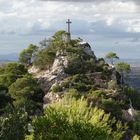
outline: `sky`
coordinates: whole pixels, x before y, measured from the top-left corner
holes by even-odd
[[[45,38],[48,38],[54,34],[58,30],[62,29],[67,30],[66,20],[69,18],[72,22],[71,27],[71,33],[73,38],[79,37],[90,44],[97,57],[104,57],[107,52],[112,51],[117,53],[120,58],[135,59],[140,59],[140,0],[77,0],[17,0],[0,0],[0,55],[4,54],[13,53],[18,53],[25,48],[31,43],[36,44]]]

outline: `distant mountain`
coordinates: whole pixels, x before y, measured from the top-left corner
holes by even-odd
[[[17,61],[18,61],[18,53],[10,53],[8,54],[0,54],[0,63],[6,62]]]

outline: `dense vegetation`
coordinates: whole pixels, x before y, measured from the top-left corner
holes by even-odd
[[[46,39],[41,42],[39,47],[30,43],[28,48],[23,50],[20,54],[19,58],[19,62],[6,64],[0,67],[0,140],[43,140],[94,140],[115,140],[128,139],[139,140],[140,136],[140,94],[132,88],[131,88],[125,83],[127,76],[131,69],[129,64],[122,62],[115,63],[114,60],[119,58],[116,53],[111,52],[106,55],[106,59],[110,60],[111,65],[107,64],[104,58],[97,58],[93,55],[90,55],[85,52],[83,48],[78,46],[80,39],[66,40],[69,35],[66,31],[59,31],[54,34],[54,36],[47,40]],[[67,77],[50,88],[50,92],[55,95],[59,95],[61,99],[60,102],[54,103],[50,105],[45,109],[43,111],[43,100],[44,94],[39,83],[40,79],[37,79],[32,75],[28,73],[28,69],[34,66],[39,68],[39,72],[49,70],[50,72],[54,61],[60,55],[67,56],[68,63],[67,67],[64,67],[64,72],[67,76]],[[130,120],[124,116],[124,111],[129,111],[127,110],[134,108],[132,117]]]
[[[60,103],[54,104],[45,110],[45,114],[43,117],[35,118],[33,122],[34,129],[33,138],[31,139],[46,140],[50,140],[54,139],[63,140],[67,139],[68,140],[87,140],[85,139],[94,140],[92,139],[101,140],[103,139],[108,140],[113,140],[111,139],[119,140],[125,132],[126,126],[123,126],[120,121],[116,121],[115,119],[110,120],[109,118],[110,118],[109,114],[105,114],[103,110],[97,109],[98,108],[87,107],[87,103],[83,99],[77,100],[76,101],[74,98],[70,98],[66,100],[65,99]],[[112,127],[113,125],[115,129],[113,131]]]
[[[12,105],[12,104],[16,107],[24,107],[25,109],[28,113],[32,113],[36,111],[36,109],[41,108],[42,108],[43,98],[42,100],[43,94],[43,93],[36,81],[32,76],[28,74],[27,70],[24,65],[23,65],[19,63],[9,63],[0,68],[1,73],[0,82],[0,104],[0,114],[3,114],[6,107],[7,106],[10,104]]]

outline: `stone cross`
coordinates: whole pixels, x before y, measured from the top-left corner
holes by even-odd
[[[68,33],[70,33],[70,24],[72,23],[69,18],[67,22],[66,22],[68,25]]]

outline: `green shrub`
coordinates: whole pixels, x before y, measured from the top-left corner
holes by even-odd
[[[110,113],[118,118],[119,116],[120,118],[122,114],[120,104],[116,101],[111,98],[107,99],[102,99],[102,105],[101,105],[104,110],[108,112],[112,112]]]
[[[91,86],[89,85],[84,84],[86,83],[76,83],[74,86],[74,88],[78,90],[80,92],[86,92],[90,90],[91,88]]]
[[[136,135],[134,135],[133,140],[140,140],[140,136]]]
[[[69,81],[65,81],[67,82],[62,82],[61,85],[63,88],[69,88]]]
[[[135,119],[139,121],[140,121],[140,110],[135,110]]]
[[[92,106],[95,106],[101,108],[102,106],[102,99],[105,98],[106,98],[106,93],[104,91],[100,90],[90,90],[89,94],[86,95],[88,105],[92,104]]]
[[[125,128],[121,123],[121,122],[114,120],[116,119],[110,120],[110,116],[109,115],[104,113],[104,111],[96,108],[87,107],[87,102],[82,100],[84,99],[79,100],[71,99],[69,97],[69,101],[64,99],[61,103],[57,103],[50,106],[45,110],[45,116],[40,117],[36,118],[33,122],[34,130],[33,136],[33,140],[37,139],[38,140],[55,140],[53,139],[62,140],[94,140],[92,139],[99,140],[112,140],[112,139],[116,140],[120,140],[123,135],[125,131],[126,126]],[[112,126],[116,127],[113,131],[112,127],[113,128]]]
[[[140,110],[140,101],[139,103],[140,99],[140,93],[134,89],[132,88],[126,88],[125,90],[124,88],[124,93],[127,97],[131,99],[133,106],[135,109]]]
[[[31,64],[32,62],[33,57],[37,51],[38,49],[38,47],[36,45],[30,44],[27,49],[25,49],[20,53],[19,57],[19,61],[23,64],[27,66]]]
[[[121,112],[121,107],[120,103],[112,98],[109,98],[107,95],[107,93],[101,90],[97,90],[93,91],[91,90],[87,96],[87,100],[90,105],[91,102],[93,106],[96,106],[100,108],[105,110],[105,111],[109,113],[110,111],[111,115],[118,117],[116,118],[120,118],[122,113]]]
[[[65,72],[72,75],[77,74],[84,74],[90,71],[92,72],[95,71],[95,67],[96,67],[95,61],[96,61],[94,57],[87,55],[82,48],[73,47],[69,47],[68,49],[67,47],[68,55],[68,62],[69,60],[68,66],[69,67],[65,68]]]
[[[56,50],[54,50],[50,47],[44,49],[40,51],[39,51],[33,63],[35,66],[40,68],[41,69],[47,69],[45,68],[49,69],[52,65],[54,61],[56,53]]]
[[[55,93],[57,92],[61,92],[63,90],[61,85],[57,84],[52,87],[52,91]]]
[[[10,105],[8,109],[3,118],[1,115],[0,120],[0,140],[23,140],[25,139],[25,135],[27,131],[27,114],[24,113],[23,110],[19,109],[15,109],[12,107]]]
[[[33,135],[27,135],[25,138],[25,140],[33,140]]]
[[[14,101],[14,103],[13,101],[14,106],[19,107],[24,107],[29,114],[34,114],[37,108],[38,109],[42,109],[43,99],[43,92],[40,88],[36,80],[32,78],[32,76],[27,75],[21,78],[18,78],[9,88],[9,94]]]
[[[16,62],[12,62],[7,64],[3,67],[3,70],[1,74],[2,75],[4,75],[0,77],[0,84],[3,85],[7,86],[8,87],[17,80],[17,79],[23,77],[26,73],[27,75],[27,70],[24,65],[21,64]]]
[[[118,88],[117,81],[116,80],[112,80],[108,82],[108,87],[109,89],[113,89],[114,90]]]
[[[91,90],[89,94],[87,95],[91,97],[96,97],[94,96],[99,97],[105,97],[106,95],[106,93],[102,90]]]
[[[133,123],[133,128],[132,128],[135,134],[140,135],[140,121],[136,121],[134,122]]]
[[[73,89],[69,89],[69,90],[65,95],[66,98],[74,98],[78,99],[83,95],[79,93],[76,89],[72,88]]]
[[[73,83],[81,83],[90,84],[91,82],[85,74],[77,74],[75,75],[70,77],[70,81]]]

